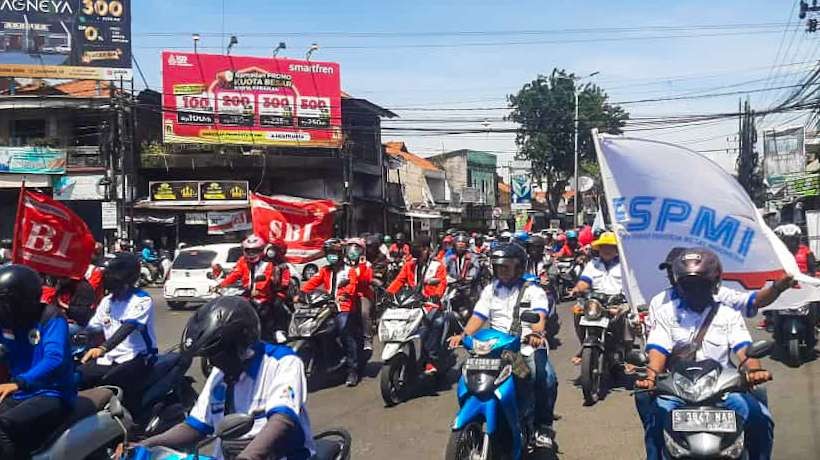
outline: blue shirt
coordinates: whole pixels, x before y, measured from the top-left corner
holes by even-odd
[[[70,340],[67,320],[56,306],[47,306],[40,322],[30,329],[3,329],[0,342],[7,350],[7,356],[12,380],[20,384],[20,390],[11,396],[17,400],[24,400],[37,396],[57,397],[69,404],[75,400],[77,393],[74,377],[74,365],[70,350]]]
[[[146,262],[155,262],[159,259],[158,258],[156,251],[150,248],[146,247],[142,249],[141,254],[142,259]]]

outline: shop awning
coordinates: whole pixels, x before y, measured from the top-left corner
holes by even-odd
[[[188,205],[170,202],[160,202],[143,200],[134,204],[134,210],[149,210],[156,211],[160,210],[182,212],[191,212],[224,211],[246,209],[250,207],[249,202],[239,203],[213,203],[193,205]]]

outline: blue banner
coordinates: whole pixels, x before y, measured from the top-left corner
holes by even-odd
[[[46,147],[0,147],[0,173],[29,174],[52,174],[57,175],[64,174],[66,169],[66,151],[54,149]]]

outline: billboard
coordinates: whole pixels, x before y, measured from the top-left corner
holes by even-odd
[[[149,181],[149,200],[155,202],[162,202],[174,205],[201,205],[214,204],[247,205],[249,197],[248,181],[225,181],[219,180],[207,181],[190,181]]]
[[[511,210],[527,210],[532,208],[532,185],[530,171],[526,169],[517,169],[511,171],[511,187],[512,191],[511,200]]]
[[[339,64],[275,58],[261,58],[174,52],[163,52],[163,134],[165,143],[235,144],[266,146],[340,148],[343,140],[341,126],[341,89]]]
[[[0,147],[0,174],[4,173],[21,174],[64,174],[67,162],[65,150],[54,149],[47,147]]]
[[[764,175],[770,185],[776,185],[784,182],[784,176],[794,173],[800,173],[804,171],[806,162],[804,128],[801,126],[777,131],[773,130],[764,132]]]
[[[7,77],[106,80],[131,79],[131,0],[0,0],[0,76]]]

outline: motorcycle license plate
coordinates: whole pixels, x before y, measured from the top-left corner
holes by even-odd
[[[483,358],[469,358],[465,361],[464,368],[467,371],[491,371],[500,369],[501,365],[501,359]]]
[[[730,410],[697,410],[681,409],[672,411],[672,429],[676,432],[705,432],[734,433],[736,430],[736,415],[734,411]]]
[[[381,317],[385,320],[395,320],[406,321],[412,316],[413,310],[409,309],[393,308],[385,311]]]
[[[608,327],[610,319],[606,317],[603,317],[597,320],[589,320],[584,317],[580,318],[580,326],[585,326],[600,327],[604,328]]]

